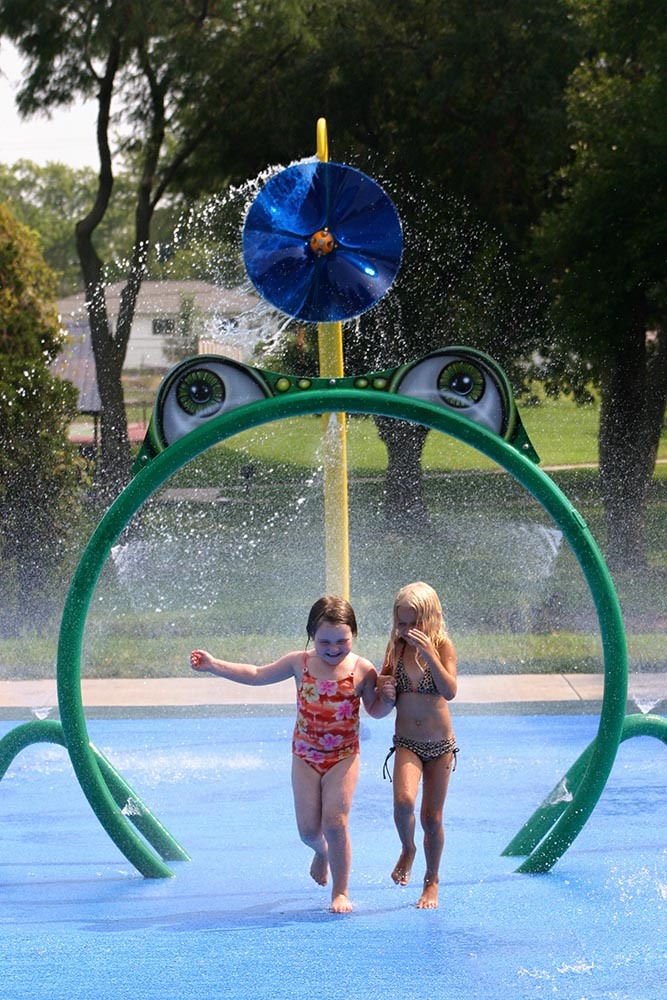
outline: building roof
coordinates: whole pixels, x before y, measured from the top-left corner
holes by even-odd
[[[193,298],[195,307],[204,315],[223,315],[238,314],[251,309],[257,304],[257,297],[241,288],[223,288],[210,282],[191,280],[169,281],[144,281],[139,292],[135,312],[136,316],[178,315],[184,298]],[[69,326],[72,319],[85,315],[85,292],[80,292],[57,301],[57,308],[64,322]],[[126,282],[117,282],[106,287],[107,308],[110,316],[116,316],[119,310],[121,293]]]
[[[242,288],[225,288],[203,281],[143,281],[135,310],[135,319],[179,315],[184,298],[191,298],[202,316],[210,318],[235,316],[251,310],[257,305],[258,298]],[[69,333],[64,348],[51,367],[58,376],[71,382],[78,389],[79,411],[86,414],[101,413],[101,403],[96,375],[96,369],[90,336],[85,293],[81,292],[58,300],[57,307],[61,320]],[[106,287],[107,310],[110,318],[115,318],[119,310],[121,293],[125,283],[120,281]]]

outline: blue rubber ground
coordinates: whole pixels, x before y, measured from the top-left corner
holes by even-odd
[[[578,839],[549,875],[516,875],[517,859],[500,857],[503,848],[597,732],[597,716],[467,716],[457,719],[459,762],[450,787],[440,909],[430,912],[415,909],[424,863],[419,857],[411,887],[397,888],[388,878],[399,851],[391,816],[391,787],[380,775],[392,729],[391,720],[363,720],[362,771],[351,822],[354,852],[351,886],[354,914],[340,917],[327,913],[328,892],[308,880],[309,854],[296,835],[289,784],[291,715],[190,719],[92,720],[90,736],[190,854],[193,861],[174,864],[175,879],[146,880],[137,875],[99,825],[78,786],[64,749],[42,743],[21,753],[0,784],[1,997],[6,998],[184,1000],[223,997],[233,1000],[317,1000],[337,996],[358,1000],[565,998],[569,1000],[657,1000],[665,995],[667,953],[667,755],[663,744],[646,737],[624,742],[601,801]],[[3,721],[0,736],[13,725]]]

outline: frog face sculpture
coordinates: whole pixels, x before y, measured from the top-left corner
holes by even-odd
[[[204,423],[239,407],[273,397],[300,394],[323,389],[335,383],[335,387],[408,396],[454,412],[484,427],[519,449],[535,462],[539,460],[520,419],[506,375],[490,357],[471,348],[455,346],[440,349],[416,361],[391,369],[333,380],[292,376],[255,368],[222,356],[202,355],[182,361],[168,373],[159,388],[147,434],[134,466],[135,472],[166,448]]]

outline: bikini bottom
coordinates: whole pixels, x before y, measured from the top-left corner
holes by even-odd
[[[388,767],[388,761],[398,747],[406,748],[416,755],[423,764],[450,753],[453,754],[453,772],[456,768],[458,749],[455,737],[445,740],[420,742],[408,738],[394,735],[393,740],[393,746],[389,751],[383,765],[383,777],[392,780]]]

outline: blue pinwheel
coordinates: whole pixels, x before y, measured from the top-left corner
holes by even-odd
[[[321,323],[347,320],[370,309],[389,289],[399,268],[402,251],[402,234],[400,221],[392,201],[375,181],[356,169],[332,162],[303,162],[282,170],[268,181],[252,203],[246,217],[243,233],[243,251],[247,274],[262,297],[287,314],[305,321]]]

